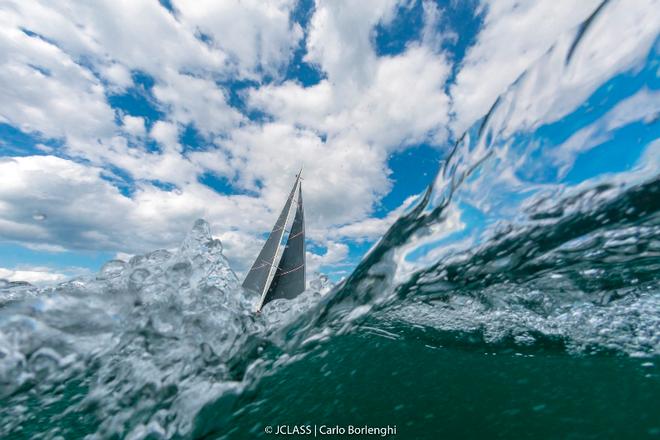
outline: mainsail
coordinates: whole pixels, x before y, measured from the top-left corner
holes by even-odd
[[[265,244],[243,282],[243,287],[259,293],[260,297],[257,307],[257,312],[267,303],[275,299],[283,298],[290,299],[295,297],[305,290],[305,251],[304,216],[301,183],[301,173],[299,173],[289,196]],[[286,244],[281,246],[287,230],[289,230]]]

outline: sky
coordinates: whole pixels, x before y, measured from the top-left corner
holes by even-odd
[[[424,0],[380,1],[142,0],[80,2],[4,0],[0,3],[0,278],[46,284],[97,271],[106,260],[177,246],[198,217],[207,220],[239,276],[250,266],[281,209],[298,170],[303,166],[308,272],[324,272],[337,280],[344,276],[429,183],[453,141],[487,112],[497,98],[564,33],[574,29],[598,7],[599,1]]]

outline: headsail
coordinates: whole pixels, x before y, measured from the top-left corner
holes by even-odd
[[[281,261],[277,268],[275,276],[265,299],[264,304],[272,300],[281,298],[290,299],[295,297],[305,290],[305,245],[304,214],[302,200],[302,190],[299,191],[296,213],[288,238]]]
[[[242,285],[246,289],[255,291],[261,294],[266,290],[266,284],[270,282],[269,277],[272,268],[277,266],[276,258],[278,249],[285,231],[286,225],[293,199],[295,195],[298,181],[297,181],[289,196],[282,211],[277,220],[265,244],[247,275]]]
[[[293,298],[305,290],[305,255],[304,232],[304,218],[300,177],[301,173],[299,173],[291,192],[279,217],[259,255],[252,266],[243,283],[244,288],[259,293],[260,298],[257,308],[257,312],[269,301],[279,298]],[[290,224],[291,226],[286,245],[282,247],[282,241]]]

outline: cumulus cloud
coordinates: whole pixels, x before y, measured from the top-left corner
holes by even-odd
[[[557,41],[549,54],[521,79],[521,86],[517,87],[516,95],[509,97],[516,103],[512,107],[507,127],[508,131],[556,121],[572,111],[578,106],[606,81],[618,74],[634,69],[643,63],[657,38],[660,25],[660,15],[647,13],[660,5],[657,0],[641,0],[632,6],[625,1],[615,1],[605,4],[602,15],[598,13],[582,33],[571,32],[563,34]]]
[[[359,144],[358,141],[333,144],[324,143],[313,131],[297,128],[290,124],[271,123],[260,126],[252,126],[233,132],[231,138],[221,144],[232,156],[232,168],[239,171],[237,185],[256,191],[261,184],[261,197],[272,210],[280,209],[292,183],[291,179],[300,168],[304,166],[304,198],[308,221],[311,228],[322,228],[349,219],[356,219],[369,213],[372,202],[388,183],[382,164],[381,153],[367,145]]]
[[[160,102],[169,107],[169,113],[171,119],[182,124],[193,124],[207,134],[222,132],[238,125],[243,119],[242,115],[228,104],[226,93],[221,89],[210,79],[199,78],[191,75],[172,72],[166,72],[166,81],[154,87],[154,95]]]
[[[91,72],[77,64],[57,46],[48,41],[33,35],[29,35],[12,23],[7,14],[1,14],[0,19],[0,120],[18,127],[25,132],[38,132],[49,138],[92,139],[109,135],[114,129],[114,112],[105,100],[104,90],[100,82]]]
[[[32,284],[39,284],[60,282],[70,277],[67,274],[51,271],[51,269],[43,267],[39,267],[16,269],[9,269],[0,267],[0,279],[4,279],[8,281],[23,281]]]
[[[124,115],[122,121],[124,129],[127,133],[133,136],[138,137],[142,137],[146,134],[146,130],[145,121],[143,117],[136,116]]]
[[[319,271],[321,267],[331,267],[339,265],[346,261],[348,255],[349,249],[347,244],[331,241],[326,243],[326,249],[325,253],[320,255],[309,252],[307,252],[307,269],[310,274]]]
[[[156,77],[167,67],[195,69],[222,68],[225,64],[227,56],[219,50],[213,50],[195,36],[194,29],[188,24],[178,20],[158,2],[145,0],[115,1],[102,0],[94,3],[72,5],[65,1],[43,2],[9,1],[7,7],[12,24],[32,31],[55,43],[65,52],[77,60],[87,56],[91,62],[106,67],[107,79],[121,71],[117,64],[132,70],[144,71]],[[120,83],[126,79],[124,75],[118,74]]]
[[[428,139],[439,142],[445,139],[444,127],[448,121],[449,100],[443,90],[449,71],[449,66],[445,58],[422,46],[413,46],[399,56],[381,57],[374,63],[372,77],[347,99],[346,85],[335,85],[335,78],[331,76],[317,85],[306,88],[290,81],[281,86],[261,87],[250,94],[250,104],[293,125],[299,124],[326,135],[332,140],[344,138],[354,139],[386,151],[405,145],[421,142]]]
[[[375,240],[382,236],[393,223],[417,200],[417,196],[410,196],[405,200],[401,206],[389,212],[385,217],[379,218],[372,217],[368,218],[344,225],[331,232],[331,236],[346,238],[361,241],[366,241]]]
[[[572,4],[546,1],[517,6],[506,0],[493,0],[485,4],[485,24],[458,69],[455,86],[449,86],[452,58],[441,51],[442,40],[453,35],[437,33],[444,12],[431,2],[423,1],[424,25],[419,40],[408,42],[400,53],[380,57],[374,47],[374,28],[391,24],[400,4],[393,0],[374,2],[317,2],[306,30],[292,19],[297,1],[172,1],[172,11],[152,0],[104,1],[85,3],[5,1],[0,14],[0,121],[46,139],[57,139],[60,147],[36,146],[50,155],[6,158],[0,162],[0,237],[29,246],[56,249],[101,249],[130,254],[176,244],[197,217],[207,218],[239,271],[249,265],[281,207],[299,168],[304,167],[304,195],[310,240],[328,244],[326,254],[309,256],[310,268],[336,265],[349,254],[348,242],[377,239],[412,200],[381,218],[371,218],[375,204],[392,188],[387,162],[391,154],[422,142],[441,146],[450,134],[447,127],[459,132],[485,113],[497,96],[568,29],[583,21],[597,5],[596,0]],[[566,93],[584,87],[590,52],[616,46],[611,67],[595,69],[611,73],[630,63],[648,41],[654,18],[636,14],[653,5],[614,15],[617,21],[593,24],[639,34],[626,36],[626,44],[592,41],[577,50],[574,64],[576,83],[562,88]],[[148,91],[159,121],[111,107],[107,98],[144,85],[133,83],[138,72],[154,80]],[[320,71],[322,80],[309,86],[283,76],[297,48],[305,49],[304,60]],[[181,134],[192,125],[205,140],[194,152],[182,145]],[[219,194],[199,182],[208,173],[227,183],[229,194]],[[231,82],[241,82],[245,109],[231,100]],[[564,110],[546,107],[548,119]],[[253,110],[264,117],[249,118]]]
[[[483,3],[486,12],[484,22],[474,45],[470,48],[461,64],[455,83],[451,87],[452,109],[455,116],[451,127],[458,136],[478,119],[485,115],[496,99],[501,94],[535,61],[551,47],[562,34],[574,28],[587,18],[600,4],[602,0],[588,0],[577,2],[540,1],[530,2],[520,2],[513,0],[488,0]]]
[[[649,122],[660,115],[660,92],[656,92],[645,89],[622,101],[595,122],[583,128],[576,132],[554,150],[550,154],[558,168],[558,174],[563,177],[572,167],[577,157],[582,153],[596,147],[609,139],[614,131],[635,121],[642,121]]]
[[[328,227],[365,220],[378,200],[390,190],[391,183],[388,179],[387,159],[392,152],[420,142],[439,143],[446,139],[449,103],[445,90],[445,83],[450,72],[450,66],[445,56],[422,42],[411,43],[404,52],[393,56],[377,56],[371,40],[372,31],[376,24],[387,24],[393,17],[396,3],[388,2],[366,5],[333,2],[318,4],[310,24],[306,60],[317,65],[327,77],[316,84],[307,87],[293,80],[251,89],[247,98],[250,107],[269,114],[275,121],[255,129],[240,130],[232,135],[226,146],[233,157],[242,159],[244,166],[236,164],[235,169],[242,170],[239,179],[246,186],[255,181],[266,183],[265,188],[277,188],[280,195],[285,191],[277,186],[277,171],[304,165],[305,171],[306,204],[310,211],[312,236],[329,237]],[[283,151],[296,144],[295,164]],[[429,19],[436,20],[436,15],[429,13]]]
[[[116,236],[121,235],[122,223],[121,219],[134,202],[130,199],[121,195],[115,187],[99,178],[102,170],[85,166],[53,156],[33,156],[31,157],[19,157],[0,162],[0,190],[1,210],[0,235],[28,243],[46,243],[65,246],[69,248],[96,248],[109,247],[116,242]]]
[[[302,34],[300,27],[290,22],[288,17],[294,2],[228,2],[207,4],[184,2],[174,3],[175,15],[154,0],[106,1],[71,6],[68,2],[6,2],[1,15],[0,47],[3,55],[0,82],[3,92],[1,113],[4,120],[27,131],[37,131],[49,137],[66,138],[68,147],[78,154],[98,155],[88,149],[99,149],[97,139],[105,140],[114,134],[114,112],[105,100],[107,93],[117,93],[132,85],[131,72],[142,71],[156,79],[156,92],[163,106],[171,108],[171,119],[185,124],[193,122],[204,130],[220,131],[241,121],[240,114],[227,104],[225,92],[215,83],[215,79],[226,79],[232,76],[258,78],[259,73],[270,72],[265,66],[282,66],[290,57],[291,48],[297,44]],[[213,37],[213,45],[203,38],[204,33]]]
[[[237,249],[262,227],[266,228],[266,221],[254,223],[267,210],[259,199],[245,196],[223,196],[200,184],[193,184],[181,191],[166,191],[148,184],[140,185],[131,198],[125,195],[103,177],[103,169],[52,156],[29,156],[6,159],[0,162],[0,236],[29,245],[59,247],[70,249],[119,250],[130,253],[138,253],[157,248],[166,248],[179,243],[196,218],[207,218],[228,249]],[[241,267],[247,264],[242,255],[237,253],[236,263]]]
[[[276,75],[288,62],[292,55],[292,51],[298,44],[303,35],[303,31],[297,23],[291,21],[290,16],[297,2],[291,0],[265,1],[255,0],[231,0],[219,2],[212,0],[191,1],[174,1],[173,5],[178,19],[205,37],[208,45],[219,50],[227,56],[229,62],[242,73],[249,77],[258,71]]]
[[[346,90],[344,97],[348,99],[348,92],[355,88],[361,88],[364,84],[369,82],[375,67],[376,55],[371,44],[370,38],[373,27],[379,23],[387,23],[392,19],[397,2],[393,0],[386,0],[374,2],[354,2],[344,1],[321,2],[317,3],[315,12],[310,24],[305,60],[318,65],[337,84]]]

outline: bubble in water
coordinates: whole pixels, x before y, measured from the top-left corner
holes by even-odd
[[[97,275],[97,279],[102,280],[110,279],[119,276],[126,267],[126,263],[121,260],[111,260],[105,263]]]
[[[138,268],[133,271],[129,277],[129,288],[132,290],[139,290],[143,284],[150,274],[149,270],[142,268]]]

